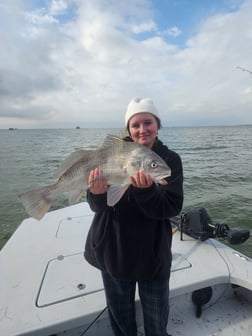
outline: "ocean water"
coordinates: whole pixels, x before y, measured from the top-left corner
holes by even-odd
[[[184,184],[185,198],[183,211],[185,212],[196,207],[205,207],[214,223],[226,223],[232,228],[245,228],[252,229],[252,125],[248,126],[206,127],[164,128],[159,131],[159,138],[172,149],[179,153],[183,161],[184,173]],[[102,145],[104,139],[108,133],[119,135],[120,129],[51,129],[49,130],[0,130],[0,215],[0,248],[2,247],[21,223],[23,219],[28,217],[17,197],[19,193],[39,187],[53,182],[53,176],[58,166],[68,154],[78,149],[94,149]],[[234,247],[252,258],[252,237],[245,244]],[[52,207],[55,209],[67,206],[67,200],[63,197]]]

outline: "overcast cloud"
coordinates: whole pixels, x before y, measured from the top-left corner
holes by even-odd
[[[155,7],[155,1],[135,0],[96,0],[92,1],[70,0],[38,1],[40,7],[32,7],[33,1],[10,0],[6,1],[0,0],[0,32],[1,42],[0,65],[0,128],[34,128],[56,127],[123,126],[124,113],[128,102],[135,96],[151,97],[159,109],[162,121],[165,126],[252,124],[252,73],[245,70],[252,70],[252,1],[227,1],[230,11],[213,11],[193,24],[190,34],[179,25],[170,24],[168,19],[164,30],[164,17],[161,25],[157,18],[159,8]]]

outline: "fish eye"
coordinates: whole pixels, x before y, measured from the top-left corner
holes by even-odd
[[[152,167],[150,168],[157,168],[158,167],[158,163],[156,161],[152,161],[150,166]]]

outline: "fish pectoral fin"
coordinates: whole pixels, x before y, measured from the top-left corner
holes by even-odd
[[[79,201],[82,196],[84,192],[84,189],[79,189],[81,190],[77,189],[79,190],[74,190],[69,192],[68,195],[68,201],[69,205],[72,205]]]
[[[107,194],[107,204],[110,206],[114,206],[122,197],[126,191],[129,187],[129,184],[125,184],[127,185],[113,185],[109,186],[109,188]]]

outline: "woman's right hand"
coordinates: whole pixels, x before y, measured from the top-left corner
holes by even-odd
[[[96,168],[90,172],[88,180],[88,187],[91,193],[96,194],[102,194],[107,192],[108,188],[107,180],[106,179],[103,174],[103,172],[101,168],[98,167]]]

